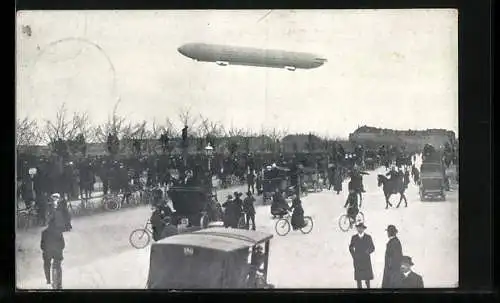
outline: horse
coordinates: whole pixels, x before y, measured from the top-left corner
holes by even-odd
[[[379,174],[377,178],[378,180],[378,187],[382,186],[383,188],[384,195],[386,200],[386,210],[389,206],[392,207],[392,205],[389,200],[389,199],[391,195],[399,193],[400,194],[400,198],[399,202],[396,207],[399,208],[400,204],[404,198],[405,203],[405,207],[407,207],[407,199],[405,195],[404,196],[405,187],[402,182],[395,182],[391,180],[384,175]]]

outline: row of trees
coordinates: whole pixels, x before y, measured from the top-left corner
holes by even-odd
[[[173,148],[173,139],[181,137],[181,128],[187,126],[189,140],[197,145],[197,149],[203,149],[208,142],[213,146],[224,144],[229,151],[234,152],[240,145],[249,145],[249,137],[268,137],[268,145],[279,145],[280,140],[288,134],[287,130],[267,129],[262,128],[260,133],[235,127],[225,128],[221,122],[212,120],[200,114],[196,114],[189,108],[179,110],[176,121],[166,118],[163,124],[156,121],[150,122],[146,121],[136,122],[129,121],[118,113],[118,102],[114,107],[113,111],[106,122],[98,125],[93,124],[87,113],[74,112],[71,117],[64,103],[57,109],[55,120],[47,120],[42,123],[28,117],[16,120],[16,146],[50,145],[51,149],[62,155],[70,153],[86,153],[87,143],[107,143],[109,153],[118,153],[120,148],[128,148],[133,151],[145,151],[150,153],[160,145],[165,152]],[[309,141],[309,148],[315,145]]]

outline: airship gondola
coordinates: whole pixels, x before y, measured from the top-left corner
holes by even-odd
[[[196,61],[203,62],[213,62],[220,66],[235,65],[264,67],[277,68],[282,68],[291,71],[298,69],[311,69],[316,68],[324,64],[327,60],[314,54],[302,52],[292,52],[288,51],[243,47],[197,43],[187,43],[178,48],[179,53]]]

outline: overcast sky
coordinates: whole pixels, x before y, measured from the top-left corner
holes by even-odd
[[[28,116],[41,120],[54,118],[56,109],[64,101],[70,111],[87,111],[94,122],[104,122],[111,112],[117,98],[121,98],[119,113],[133,120],[156,120],[162,123],[167,116],[177,121],[178,109],[191,107],[193,111],[235,127],[248,128],[258,131],[262,128],[286,128],[290,132],[314,132],[324,135],[345,137],[359,125],[404,129],[446,128],[458,132],[458,13],[454,10],[318,10],[273,11],[262,19],[270,11],[103,11],[23,12],[18,14],[17,53],[17,115],[21,118]],[[280,69],[228,66],[222,67],[212,63],[195,62],[177,53],[177,46],[191,42],[200,42],[310,52],[329,60],[326,64],[316,69],[289,71]],[[31,25],[31,37],[20,32],[23,25]],[[87,43],[70,40],[65,38],[84,38]]]

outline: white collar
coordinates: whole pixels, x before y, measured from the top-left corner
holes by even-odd
[[[411,270],[405,273],[402,274],[407,278],[412,271]]]
[[[392,238],[396,238],[396,236],[392,236],[388,238],[390,239],[388,240],[394,239]]]
[[[358,235],[361,239],[362,238],[364,237],[365,233],[364,232],[360,234],[358,232]]]

